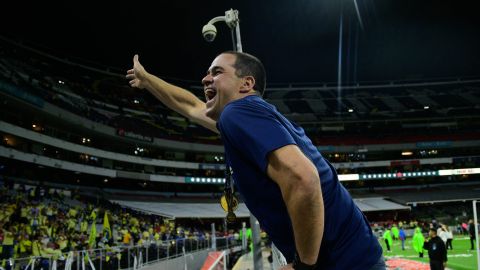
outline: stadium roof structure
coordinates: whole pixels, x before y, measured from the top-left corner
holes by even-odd
[[[410,207],[397,203],[390,201],[385,198],[381,197],[372,197],[368,198],[358,198],[354,199],[355,202],[360,209],[364,212],[382,211],[405,210],[410,210]]]
[[[170,218],[225,218],[226,214],[219,203],[185,203],[177,202],[179,203],[169,202],[131,201],[112,200],[110,202],[116,203],[122,206],[130,208],[147,213],[158,215]],[[249,217],[251,214],[244,203],[240,203],[235,213],[237,217]]]
[[[433,187],[428,190],[416,191],[412,190],[408,191],[407,190],[394,194],[389,194],[389,197],[394,201],[403,204],[407,205],[422,204],[432,203],[453,202],[465,201],[480,200],[480,186],[467,186],[465,187],[459,187],[451,188]]]
[[[139,201],[111,200],[111,202],[116,203],[122,206],[130,208],[147,213],[172,218],[225,218],[225,213],[218,203],[186,203]],[[360,209],[364,212],[382,211],[401,210],[410,210],[410,207],[386,200],[385,198],[379,197],[373,197],[369,198],[353,199]],[[234,213],[239,217],[249,217],[250,213],[245,204],[240,202],[238,209]]]

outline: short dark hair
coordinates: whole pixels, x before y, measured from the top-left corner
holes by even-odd
[[[233,66],[236,70],[236,75],[240,77],[249,76],[253,76],[255,80],[255,84],[253,88],[256,91],[262,96],[263,96],[266,86],[266,74],[265,69],[261,61],[256,57],[247,53],[232,51],[226,51],[221,54],[231,54],[236,56],[236,60],[234,66]]]

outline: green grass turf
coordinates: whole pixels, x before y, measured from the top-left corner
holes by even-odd
[[[464,236],[455,236],[452,243],[453,247],[453,250],[448,250],[448,257],[447,268],[454,270],[477,270],[476,250],[470,250],[470,239]],[[405,242],[405,250],[401,250],[401,241],[399,240],[393,241],[393,247],[391,247],[392,252],[387,252],[385,243],[382,238],[381,244],[384,252],[385,259],[396,257],[413,260],[429,263],[428,255],[428,251],[424,253],[424,258],[419,258],[418,253],[415,252],[413,248],[412,241],[411,243],[412,238],[408,238]]]

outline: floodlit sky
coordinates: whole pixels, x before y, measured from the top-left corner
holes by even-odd
[[[199,83],[214,57],[220,52],[232,49],[230,30],[223,22],[216,24],[218,32],[215,42],[207,43],[201,35],[202,26],[214,17],[224,15],[225,11],[231,8],[239,10],[243,50],[255,55],[264,62],[267,72],[267,81],[269,85],[284,83],[306,84],[320,82],[337,83],[340,63],[342,84],[348,84],[357,82],[467,76],[480,76],[480,16],[470,2],[464,1],[362,0],[353,1],[347,0],[286,0],[162,1],[145,1],[94,1],[64,1],[55,5],[46,1],[10,1],[2,7],[0,34],[7,37],[61,56],[110,66],[122,73],[130,67],[133,54],[139,52],[141,61],[149,71],[164,78],[179,78]],[[341,58],[339,62],[339,47],[341,43]]]

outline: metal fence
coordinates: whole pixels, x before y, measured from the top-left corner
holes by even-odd
[[[74,251],[62,254],[61,256],[57,255],[38,257],[31,256],[26,258],[10,259],[5,263],[4,270],[55,270],[59,269],[72,270],[100,270],[139,269],[144,265],[171,259],[194,252],[207,249],[223,250],[241,246],[241,241],[232,238],[220,237],[216,237],[213,244],[212,239],[178,239],[166,241],[148,242],[139,246],[116,246],[109,248],[88,250]]]

